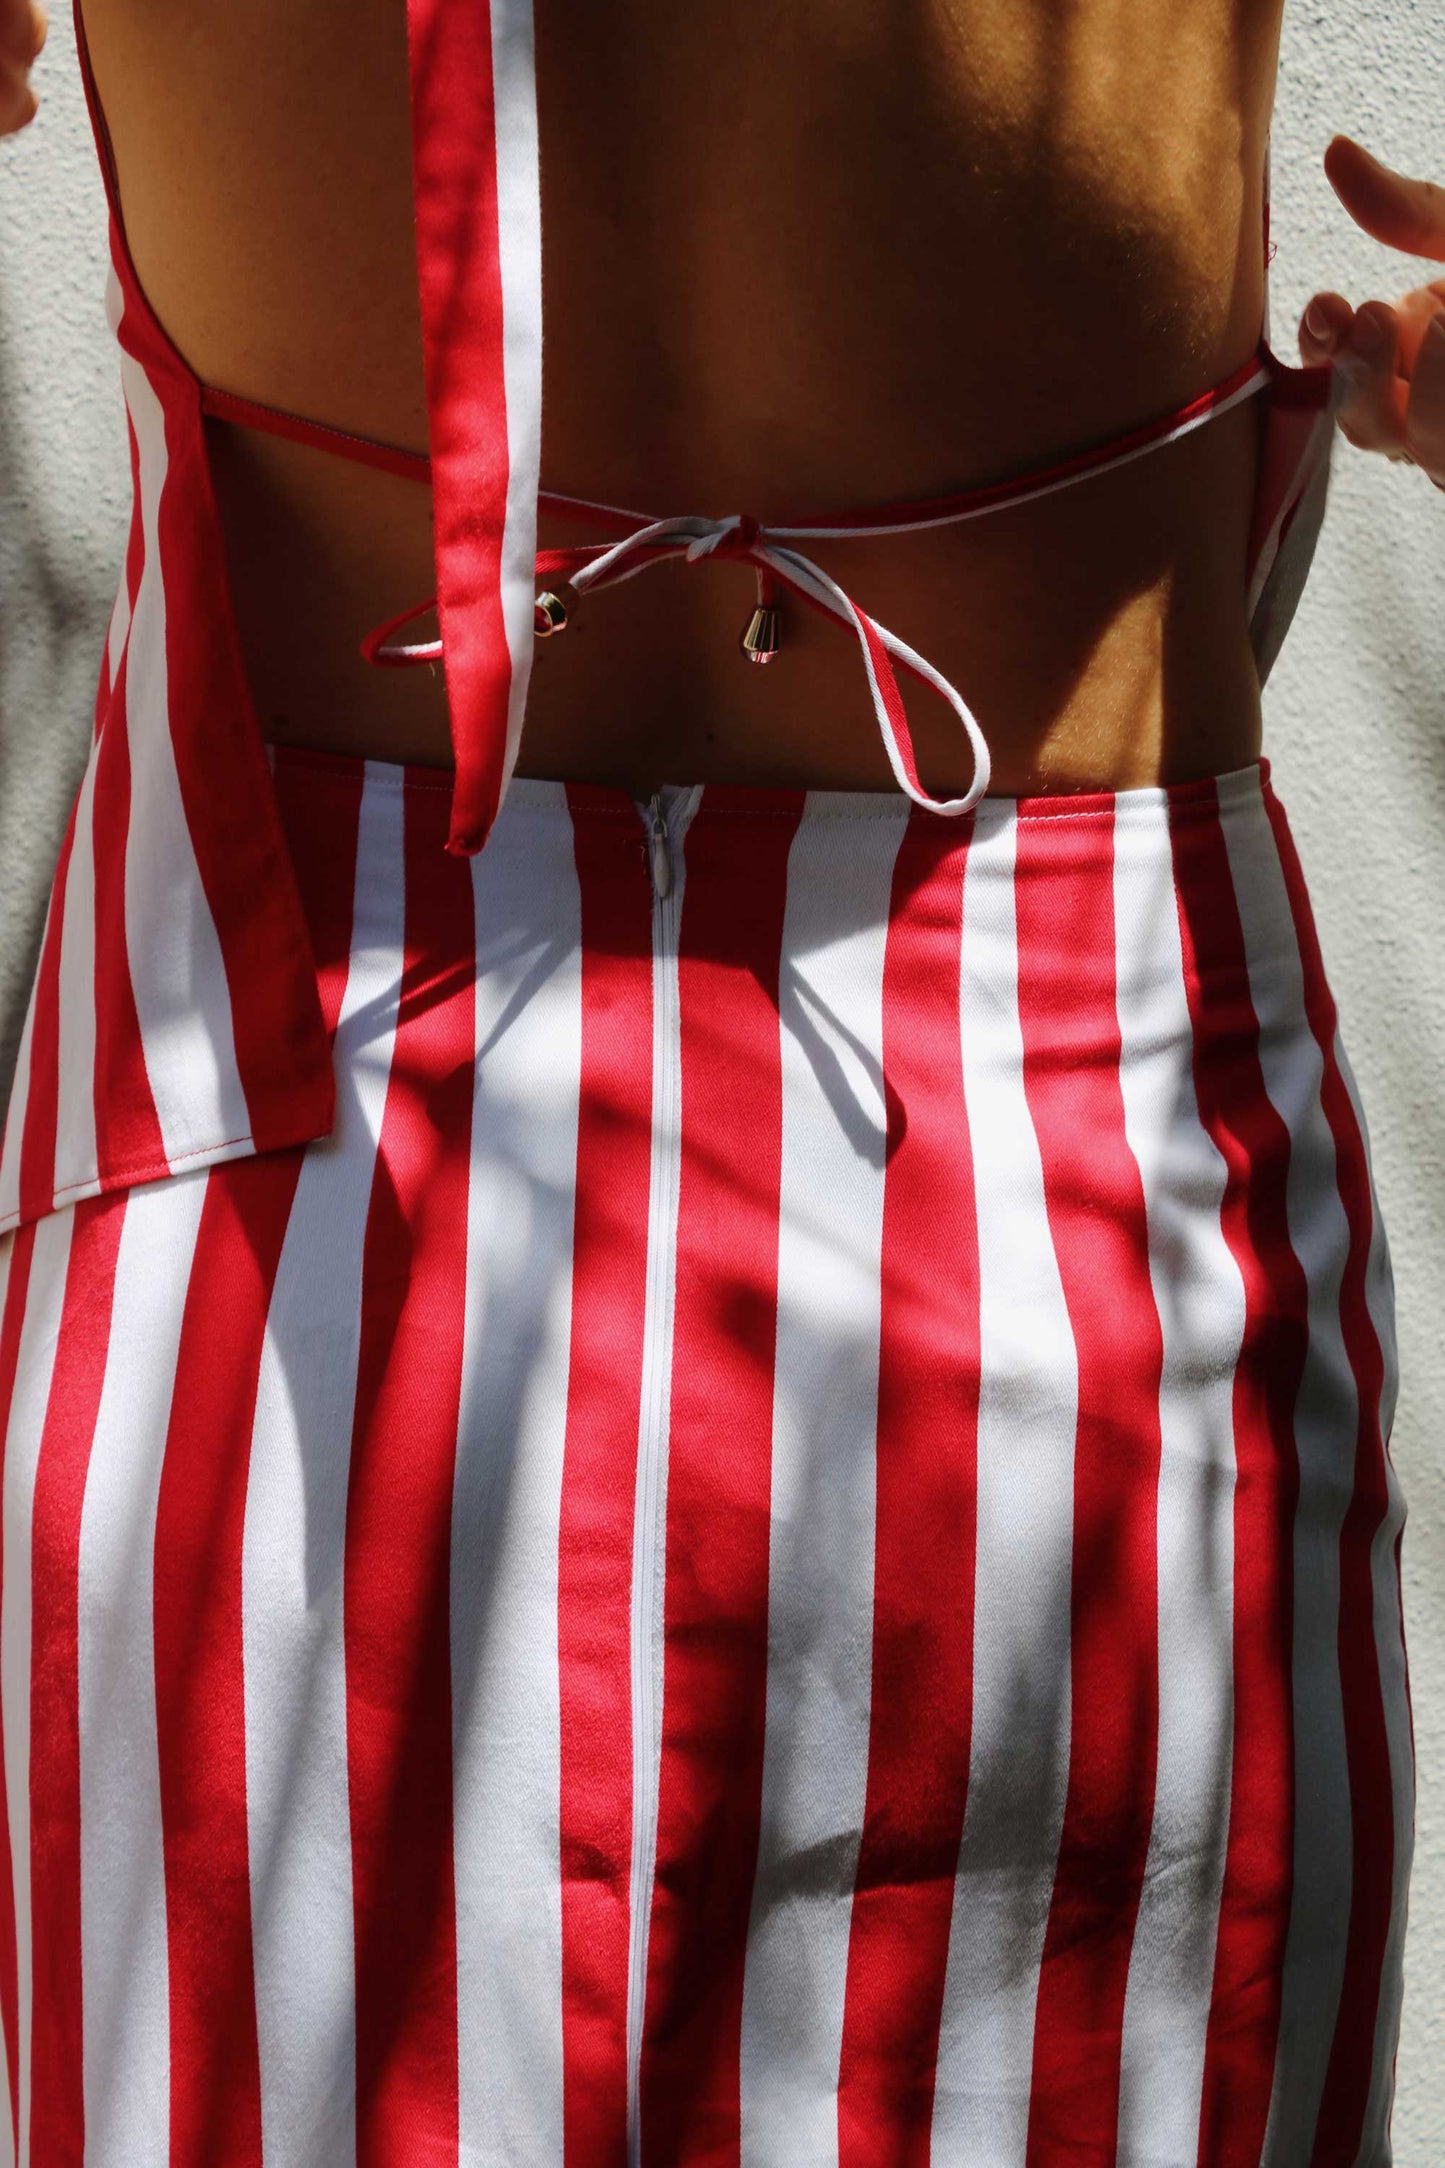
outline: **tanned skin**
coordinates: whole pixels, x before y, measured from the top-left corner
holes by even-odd
[[[1222,379],[1253,350],[1262,316],[1262,173],[1283,0],[1171,0],[1166,34],[1156,0],[801,0],[783,11],[731,0],[688,11],[685,39],[673,0],[537,1],[544,242],[543,484],[649,511],[779,515],[940,491],[1023,470],[1171,409]],[[127,229],[139,275],[162,322],[206,382],[401,446],[426,446],[412,225],[404,0],[85,0],[91,50],[114,138]],[[1257,420],[1248,408],[1120,473],[973,527],[816,549],[836,578],[959,684],[985,723],[999,792],[1115,787],[1223,772],[1256,756],[1260,709],[1242,607]],[[651,788],[668,779],[885,788],[889,781],[855,651],[844,633],[794,609],[777,662],[750,670],[736,650],[752,591],[745,569],[666,566],[595,598],[537,656],[521,771]],[[450,761],[444,698],[436,675],[371,672],[356,654],[364,630],[432,588],[427,491],[254,433],[212,424],[213,459],[248,670],[267,737],[387,759]],[[909,693],[926,781],[943,791],[967,782],[968,756],[948,711],[919,689]],[[1320,337],[1335,351],[1358,328],[1348,302],[1327,296]],[[28,0],[0,0],[0,25],[35,25]],[[593,539],[583,528],[543,526],[542,542]]]

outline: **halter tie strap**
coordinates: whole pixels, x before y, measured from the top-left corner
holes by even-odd
[[[615,541],[537,552],[535,574],[546,586],[535,602],[534,632],[544,638],[566,627],[570,600],[637,576],[660,562],[746,561],[757,573],[757,608],[740,644],[751,659],[766,662],[776,649],[776,610],[783,590],[852,631],[857,642],[877,725],[894,778],[911,801],[936,814],[955,818],[969,812],[989,789],[989,750],[978,720],[958,689],[924,656],[865,612],[821,566],[795,546],[801,540],[846,540],[955,525],[1055,493],[1095,474],[1115,469],[1182,437],[1258,393],[1270,380],[1269,369],[1254,356],[1231,377],[1189,406],[1095,449],[1018,479],[938,498],[848,510],[821,519],[766,525],[747,511],[717,518],[688,514],[664,518],[549,492],[540,493],[541,510],[612,529]],[[969,786],[961,796],[940,799],[927,792],[920,781],[896,666],[943,698],[962,726],[974,764]],[[381,667],[434,663],[443,655],[442,639],[399,643],[395,636],[436,606],[434,597],[375,628],[361,645],[365,659]]]

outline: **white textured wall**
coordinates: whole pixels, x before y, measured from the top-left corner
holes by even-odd
[[[1417,474],[1343,452],[1318,570],[1268,697],[1270,750],[1298,834],[1373,1131],[1376,1165],[1399,1278],[1404,1383],[1394,1453],[1411,1508],[1405,1543],[1406,1599],[1421,1796],[1396,2129],[1398,2168],[1437,2168],[1445,2158],[1445,1463],[1445,867],[1445,499]],[[0,1076],[7,1076],[54,851],[86,743],[95,668],[119,559],[127,485],[118,393],[103,320],[104,221],[66,15],[59,7],[42,76],[47,101],[41,125],[0,150]],[[1445,178],[1445,0],[1291,0],[1275,136],[1276,342],[1292,353],[1292,326],[1309,291],[1328,283],[1357,298],[1417,282],[1415,272],[1354,232],[1321,178],[1318,158],[1331,132],[1343,127],[1403,168]]]
[[[77,69],[68,9],[53,5],[50,45],[37,78],[46,97],[45,123],[0,144],[0,1077],[8,1084],[48,887],[50,864],[85,757],[103,632],[118,578],[130,487],[117,366],[103,315],[106,268],[105,210]]]
[[[1319,563],[1267,696],[1268,744],[1306,865],[1347,1041],[1371,1124],[1377,1182],[1396,1263],[1403,1382],[1393,1452],[1410,1509],[1404,1542],[1405,1601],[1419,1785],[1416,1851],[1395,2128],[1399,2168],[1439,2168],[1445,2161],[1445,1111],[1445,497],[1416,472],[1340,448]],[[1275,325],[1284,350],[1309,292],[1329,284],[1357,300],[1423,282],[1445,266],[1413,266],[1356,233],[1323,180],[1318,155],[1336,129],[1352,134],[1398,166],[1445,182],[1445,0],[1290,0],[1275,129]]]

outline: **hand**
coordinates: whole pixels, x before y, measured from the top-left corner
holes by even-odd
[[[1357,310],[1338,293],[1318,293],[1306,308],[1299,332],[1301,354],[1307,363],[1337,362],[1348,390],[1339,418],[1346,437],[1358,447],[1419,465],[1440,488],[1445,488],[1445,278],[1407,293],[1394,305],[1370,299]],[[1337,195],[1356,223],[1378,240],[1406,252],[1445,262],[1445,188],[1393,172],[1346,136],[1337,136],[1326,151],[1325,170]]]
[[[19,131],[33,118],[38,105],[28,80],[30,68],[44,45],[47,26],[45,12],[36,0],[0,0],[0,137]]]

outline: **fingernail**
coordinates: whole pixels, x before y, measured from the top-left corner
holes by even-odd
[[[1383,327],[1375,317],[1363,313],[1356,317],[1350,333],[1351,344],[1360,352],[1367,355],[1378,353],[1386,342],[1386,335]]]
[[[1317,301],[1312,301],[1307,308],[1305,314],[1306,329],[1319,341],[1333,343],[1335,335],[1328,311]]]

